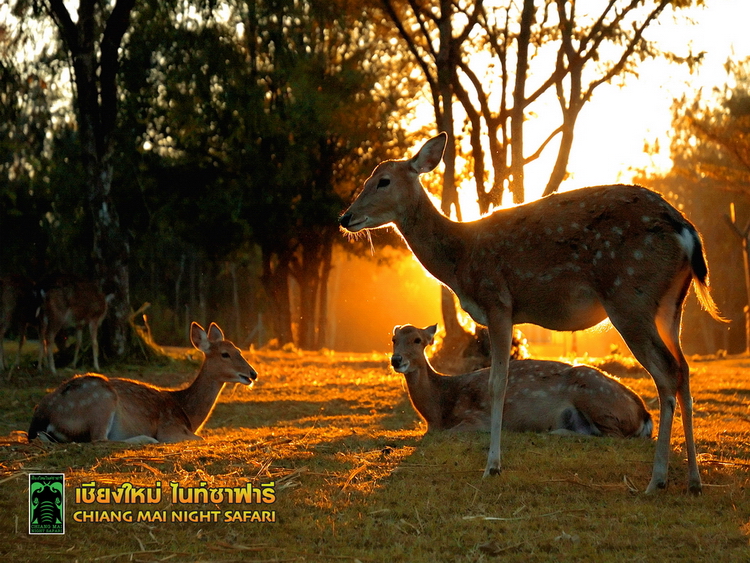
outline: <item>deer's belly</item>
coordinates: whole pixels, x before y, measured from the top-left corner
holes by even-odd
[[[514,303],[514,323],[533,323],[552,330],[569,331],[583,330],[592,327],[607,318],[607,314],[596,292],[591,287],[583,285],[570,285],[562,283],[553,285],[544,291],[540,291],[527,301]]]
[[[607,314],[596,291],[588,285],[560,279],[552,283],[538,285],[530,292],[515,292],[512,301],[512,324],[531,323],[553,330],[570,331],[581,330],[592,327],[607,318]],[[487,312],[469,296],[457,293],[461,307],[479,324],[487,326]]]

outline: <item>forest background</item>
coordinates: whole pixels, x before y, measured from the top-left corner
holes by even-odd
[[[452,300],[422,276],[396,235],[374,232],[374,256],[367,239],[349,241],[339,233],[337,218],[378,161],[408,155],[414,146],[441,129],[450,133],[443,171],[426,179],[444,213],[466,221],[494,208],[581,186],[570,172],[571,155],[580,139],[618,137],[616,125],[585,126],[586,109],[601,102],[601,91],[632,86],[647,63],[656,60],[698,74],[707,57],[687,39],[677,45],[660,42],[668,24],[687,31],[712,5],[698,0],[582,2],[556,0],[486,1],[204,0],[111,1],[11,0],[0,9],[0,274],[21,273],[35,280],[52,271],[74,272],[95,280],[113,297],[103,335],[110,359],[128,355],[130,315],[145,303],[153,337],[158,343],[185,345],[189,321],[218,322],[240,346],[293,343],[301,349],[355,348],[344,336],[374,325],[379,309],[401,308],[402,323],[435,311],[422,302],[438,302],[448,328],[458,326]],[[697,225],[705,239],[715,300],[731,325],[717,326],[690,301],[685,320],[694,329],[683,336],[688,353],[740,352],[746,350],[745,309],[747,303],[741,242],[730,223],[730,204],[740,232],[750,218],[750,58],[732,52],[714,89],[694,90],[673,100],[669,138],[643,140],[637,150],[669,164],[629,171],[629,178],[662,192]],[[372,300],[372,283],[399,296],[398,306]],[[340,300],[346,286],[349,300],[364,307],[333,315],[333,298]],[[394,278],[355,267],[369,260],[391,266]],[[384,350],[389,342],[388,328],[376,328]],[[651,119],[646,111],[627,120]]]

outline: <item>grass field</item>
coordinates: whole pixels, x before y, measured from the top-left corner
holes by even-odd
[[[481,479],[490,437],[486,434],[424,435],[424,427],[411,408],[400,376],[390,371],[386,355],[304,354],[277,352],[248,355],[260,375],[254,389],[226,388],[204,432],[205,442],[135,447],[116,443],[50,445],[26,443],[25,434],[35,403],[72,371],[54,376],[21,371],[0,383],[0,555],[4,561],[252,561],[377,562],[584,561],[750,561],[750,507],[748,471],[750,452],[750,359],[732,359],[691,363],[698,447],[705,493],[697,499],[686,494],[686,471],[680,418],[675,419],[669,489],[658,496],[643,495],[650,476],[654,442],[643,440],[594,439],[528,434],[503,435],[504,473],[497,478]],[[66,535],[59,536],[28,535],[28,477],[29,472],[64,472],[66,476]],[[192,512],[206,519],[256,510],[274,511],[276,522],[182,522],[75,522],[74,513],[107,514],[119,511],[154,515]],[[171,496],[171,485],[212,488],[273,485],[274,503],[238,505],[226,502],[183,504]],[[75,490],[94,480],[99,488],[117,488],[124,482],[153,489],[160,482],[164,497],[159,504],[76,503]],[[196,362],[176,361],[158,367],[126,366],[105,372],[173,387],[187,382],[197,368]],[[659,412],[651,379],[628,379],[623,381],[642,394],[654,416]]]

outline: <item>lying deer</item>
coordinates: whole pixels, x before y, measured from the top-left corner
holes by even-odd
[[[708,270],[699,233],[685,217],[656,193],[638,186],[602,186],[555,194],[531,203],[500,210],[475,222],[453,222],[435,208],[420,182],[419,175],[432,171],[441,161],[447,136],[443,133],[429,140],[411,159],[387,161],[378,165],[351,206],[340,219],[340,226],[352,233],[393,224],[424,267],[457,295],[461,305],[476,322],[489,328],[492,361],[489,380],[492,407],[490,447],[484,476],[501,472],[500,443],[513,324],[530,322],[552,330],[573,331],[588,328],[608,317],[638,360],[655,380],[660,400],[660,422],[652,474],[647,493],[666,488],[671,433],[676,401],[680,403],[688,460],[688,487],[693,494],[701,494],[701,484],[694,441],[689,367],[681,349],[679,337],[683,304],[691,282],[703,307],[717,320],[722,320],[708,289]]]
[[[503,428],[512,431],[571,433],[597,436],[650,437],[653,427],[652,419],[640,397],[627,387],[593,367],[540,360],[511,360],[509,364],[508,384],[503,415]],[[394,328],[392,367],[404,375],[412,405],[428,424],[428,431],[490,431],[491,403],[489,392],[489,367],[463,375],[447,376],[435,371],[425,355],[425,348],[432,344],[437,325],[422,329],[407,325]]]
[[[17,330],[19,338],[18,351],[13,365],[14,369],[20,365],[21,352],[26,339],[28,326],[37,324],[37,311],[40,305],[38,295],[33,282],[20,275],[12,274],[0,278],[0,372],[7,368],[2,344],[8,329],[13,327]]]
[[[73,367],[76,368],[82,341],[83,327],[88,326],[92,344],[94,370],[100,370],[99,361],[98,329],[107,312],[107,301],[104,294],[95,283],[73,275],[61,274],[46,279],[40,285],[43,302],[41,310],[40,331],[39,369],[42,371],[45,359],[51,371],[56,372],[53,351],[56,336],[63,327],[70,325],[76,328],[76,338]]]
[[[192,383],[187,388],[176,390],[164,389],[136,381],[91,374],[74,377],[43,398],[35,410],[28,434],[28,439],[40,438],[62,442],[123,441],[138,443],[173,442],[201,439],[197,434],[210,416],[218,396],[226,383],[240,383],[251,386],[258,374],[243,357],[240,351],[232,342],[225,340],[220,328],[212,322],[207,333],[198,323],[191,323],[191,344],[205,355],[201,368]]]

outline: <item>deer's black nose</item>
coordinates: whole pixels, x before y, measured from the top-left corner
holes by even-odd
[[[341,217],[339,221],[340,225],[344,228],[348,227],[350,223],[352,215],[351,212],[347,212]]]
[[[391,358],[391,364],[394,369],[396,369],[401,366],[402,361],[402,357],[399,355],[393,355]]]

